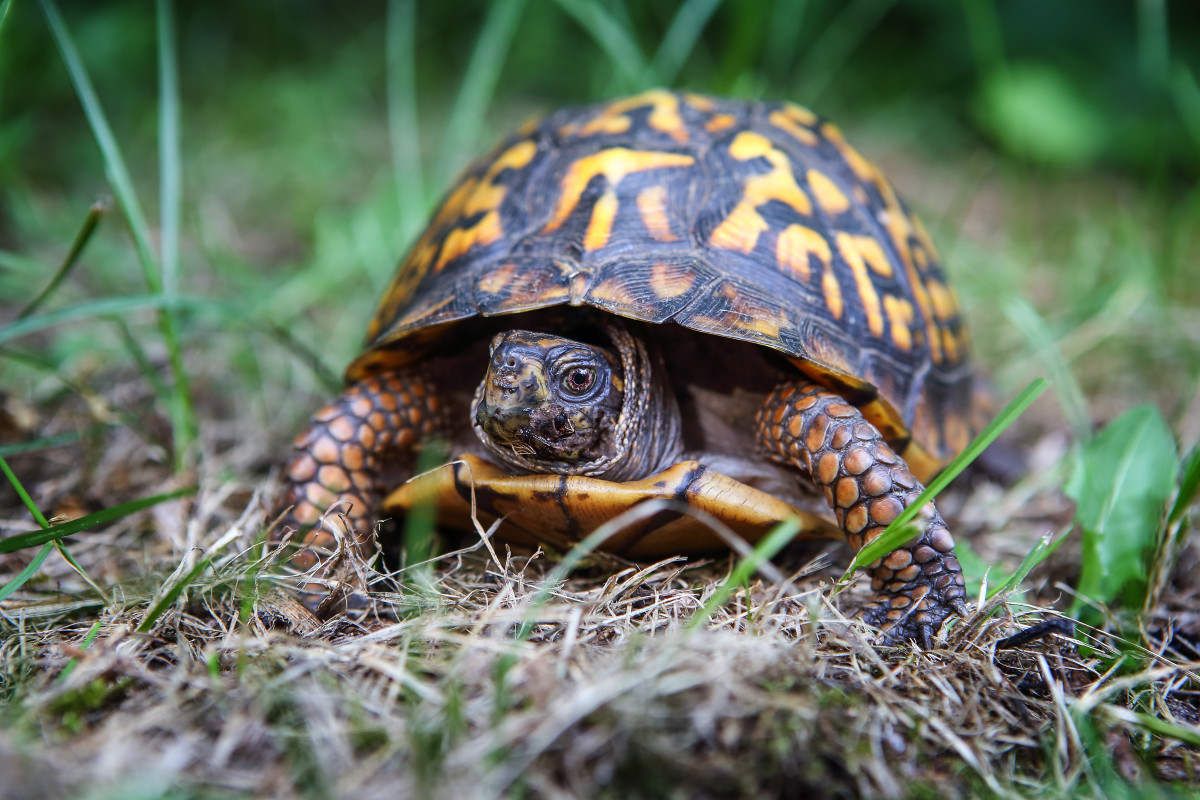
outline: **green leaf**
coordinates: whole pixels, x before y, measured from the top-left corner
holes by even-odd
[[[1033,162],[1060,167],[1080,166],[1092,162],[1105,147],[1109,122],[1084,93],[1059,70],[1048,65],[1025,63],[991,71],[984,79],[976,103],[976,118],[1001,147],[1016,156]]]
[[[178,490],[128,502],[64,523],[39,530],[19,534],[0,540],[0,554],[9,553],[66,537],[95,526],[109,522],[147,508],[162,502],[192,494],[196,491],[195,487],[186,487]]]
[[[1073,615],[1084,606],[1083,597],[1104,603],[1120,602],[1127,608],[1141,608],[1147,586],[1147,578],[1167,502],[1175,486],[1178,467],[1175,440],[1157,408],[1148,404],[1135,407],[1112,422],[1081,449],[1076,468],[1063,491],[1077,502],[1076,521],[1083,530],[1083,563]]]

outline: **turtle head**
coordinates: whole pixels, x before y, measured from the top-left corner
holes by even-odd
[[[518,330],[501,333],[492,339],[486,374],[475,396],[474,427],[486,446],[511,463],[527,466],[530,462],[549,472],[571,472],[573,467],[612,455],[615,449],[614,434],[624,401],[624,382],[619,359],[603,348],[549,334]]]

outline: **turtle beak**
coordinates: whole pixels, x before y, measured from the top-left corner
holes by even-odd
[[[550,400],[551,394],[544,360],[545,350],[538,342],[529,340],[534,334],[518,331],[511,331],[499,335],[492,341],[489,365],[483,382],[481,398],[476,411],[476,422],[481,424],[490,419],[492,427],[505,438],[515,438],[523,425],[528,425],[531,415]]]

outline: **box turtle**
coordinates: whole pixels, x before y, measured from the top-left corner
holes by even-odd
[[[318,586],[339,541],[370,552],[380,505],[391,514],[431,496],[449,521],[475,500],[480,517],[502,517],[513,538],[569,544],[647,497],[674,498],[715,517],[751,539],[794,512],[814,535],[841,534],[855,551],[874,539],[921,491],[925,482],[966,445],[988,416],[972,377],[963,318],[926,232],[879,171],[846,142],[838,128],[803,107],[655,90],[629,98],[564,110],[526,125],[467,170],[445,197],[385,293],[369,329],[366,350],[347,368],[345,392],[313,418],[286,473],[278,531],[298,531],[295,563]],[[948,614],[965,612],[963,580],[948,528],[931,503],[917,517],[921,534],[868,568],[874,595],[863,613],[885,642],[914,639],[927,644]],[[609,541],[608,548],[635,558],[712,549],[721,542],[679,504],[631,523]],[[420,484],[402,486],[414,469],[414,452],[437,439],[464,456]],[[811,514],[821,494],[837,525]]]

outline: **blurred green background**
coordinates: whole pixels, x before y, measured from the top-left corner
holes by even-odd
[[[194,301],[179,313],[183,350],[204,420],[240,415],[278,434],[293,430],[328,390],[302,353],[308,349],[332,376],[353,356],[380,290],[453,174],[503,132],[532,114],[660,84],[720,94],[795,100],[835,119],[859,147],[878,160],[931,227],[968,309],[983,363],[1006,392],[1039,373],[1056,377],[1062,415],[1076,433],[1149,391],[1186,438],[1200,429],[1197,410],[1200,192],[1200,3],[1181,0],[687,0],[534,0],[440,3],[180,2],[176,12],[183,186],[178,291]],[[9,325],[62,261],[94,198],[109,193],[103,161],[38,1],[10,0],[0,34],[0,326]],[[82,304],[81,320],[3,339],[0,384],[35,406],[78,393],[68,385],[168,370],[151,312],[89,313],[87,302],[147,293],[125,222],[112,210],[46,312]],[[160,177],[158,24],[153,3],[65,2],[59,5],[127,162],[156,244]],[[165,414],[147,393],[147,411]]]

